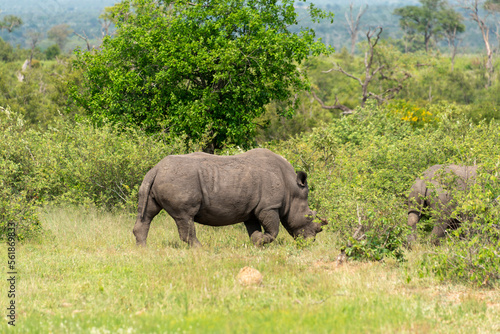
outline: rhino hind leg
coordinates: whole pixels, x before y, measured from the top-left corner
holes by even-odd
[[[448,227],[448,222],[444,219],[439,219],[435,224],[431,234],[432,236],[432,243],[436,245],[440,245],[440,239],[444,238],[446,234],[446,230]]]
[[[158,204],[153,198],[149,197],[147,203],[146,209],[144,213],[140,212],[138,214],[136,222],[133,229],[133,233],[136,238],[136,242],[138,246],[146,246],[146,241],[152,219],[160,212],[162,208]]]
[[[200,247],[202,246],[196,236],[196,232],[195,228],[194,219],[193,217],[178,217],[174,219],[176,224],[178,228],[179,236],[181,240],[187,243],[192,247]]]

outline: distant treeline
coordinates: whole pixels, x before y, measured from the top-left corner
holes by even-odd
[[[28,33],[34,31],[42,33],[42,38],[38,45],[43,50],[53,44],[47,37],[47,32],[51,27],[62,24],[68,24],[72,31],[81,35],[86,35],[92,43],[97,44],[102,36],[99,16],[107,6],[112,6],[117,0],[91,0],[82,2],[77,0],[55,1],[19,0],[21,1],[11,1],[0,5],[0,19],[7,15],[14,15],[20,17],[23,21],[23,25],[10,33],[5,30],[0,30],[0,37],[15,47],[28,48],[30,43]],[[315,23],[310,22],[306,13],[307,3],[296,2],[299,14],[305,18],[299,22],[301,26],[309,26],[315,30],[318,38],[322,39],[325,44],[334,46],[339,52],[342,47],[348,47],[350,42],[345,15],[349,10],[350,0],[314,0],[313,3],[320,8],[328,10],[335,14],[333,25],[326,21]],[[356,16],[360,8],[369,6],[360,21],[359,41],[362,41],[367,30],[381,25],[384,29],[384,38],[397,40],[403,38],[403,33],[399,25],[399,17],[392,14],[396,8],[412,5],[418,5],[418,1],[406,1],[402,0],[382,1],[354,0],[353,12]],[[465,19],[466,30],[461,36],[460,53],[477,53],[484,49],[484,44],[479,30],[476,23]],[[75,34],[71,34],[63,52],[69,52],[77,47],[85,48],[86,43]],[[467,19],[468,15],[456,5],[455,1],[449,1],[454,8]],[[496,26],[491,16],[491,39],[494,40]],[[440,47],[446,47],[445,43],[441,42]],[[497,43],[493,43],[496,48]]]

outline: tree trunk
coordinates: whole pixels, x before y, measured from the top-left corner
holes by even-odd
[[[350,52],[352,56],[353,54],[354,56],[356,43],[357,37],[357,35],[352,35],[351,38],[351,48]]]
[[[430,36],[426,35],[424,36],[425,46],[426,53],[428,53],[429,49]]]
[[[485,17],[480,17],[479,11],[481,2],[477,0],[467,2],[462,1],[462,8],[470,11],[470,15],[473,21],[477,23],[481,31],[486,50],[487,56],[486,68],[488,73],[488,82],[486,86],[487,87],[491,86],[492,78],[494,70],[493,65],[493,51],[490,44],[489,39],[489,28],[486,23],[487,13]]]
[[[493,63],[493,51],[490,44],[489,39],[489,29],[483,22],[480,25],[481,30],[483,39],[485,44],[487,56],[486,68],[488,72],[488,80],[487,87],[490,87],[492,83],[492,78],[494,70]]]
[[[451,61],[451,72],[455,71],[454,70],[455,59],[456,53],[456,47],[455,47],[452,52]]]

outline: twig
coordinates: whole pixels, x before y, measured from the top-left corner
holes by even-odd
[[[335,71],[340,72],[345,75],[359,82],[361,86],[362,84],[363,86],[363,81],[359,78],[347,72],[337,63],[335,64],[338,67],[336,68],[332,68],[326,71],[322,71],[322,73],[330,73],[331,71]]]
[[[38,167],[38,162],[36,160],[29,147],[27,146],[25,146],[29,153],[32,159],[35,163]]]
[[[84,30],[83,33],[84,36],[83,36],[75,32],[73,33],[78,37],[86,42],[87,46],[87,50],[90,51],[92,50],[92,47],[90,45],[89,40]]]
[[[382,246],[383,247],[385,247],[387,242],[389,238],[391,233],[395,226],[393,226],[388,229],[388,233],[386,238]]]
[[[346,106],[342,104],[338,103],[338,99],[336,95],[335,100],[335,104],[330,106],[326,105],[325,104],[315,93],[316,92],[312,91],[311,92],[315,100],[316,99],[318,101],[323,109],[337,109],[342,110],[342,114],[345,115],[351,114],[353,113],[352,109],[351,109]]]
[[[358,241],[362,240],[365,236],[362,232],[363,228],[362,219],[362,217],[360,213],[359,206],[357,203],[357,209],[356,209],[358,221],[358,227],[356,231],[355,231],[352,238]],[[352,245],[349,241],[348,243],[348,247],[352,247]]]
[[[110,190],[116,194],[121,199],[125,202],[128,200],[125,198],[119,193],[114,189],[112,188],[110,188]],[[102,188],[104,189],[108,189],[107,187],[101,185],[95,181],[90,178],[90,181],[97,186]]]

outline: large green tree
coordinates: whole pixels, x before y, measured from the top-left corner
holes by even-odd
[[[293,113],[293,97],[297,91],[308,88],[308,82],[298,65],[309,56],[333,51],[316,39],[313,29],[305,28],[294,34],[289,28],[299,23],[293,0],[127,0],[115,6],[112,14],[116,29],[116,34],[104,38],[101,48],[90,52],[78,52],[75,64],[84,71],[83,84],[73,90],[72,95],[76,102],[85,109],[95,123],[112,122],[137,125],[150,132],[167,131],[195,140],[206,139],[208,152],[228,144],[251,146],[256,126],[254,120],[264,112],[266,105],[273,101],[282,101],[284,106],[279,112],[284,115]],[[309,13],[316,19],[334,16],[312,7]]]
[[[438,36],[442,30],[442,26],[440,20],[443,12],[449,10],[446,0],[420,0],[421,6],[407,6],[395,9],[394,14],[400,17],[400,25],[403,30],[408,32],[409,35],[415,35],[419,34],[423,36],[426,52],[428,52],[432,38]]]

